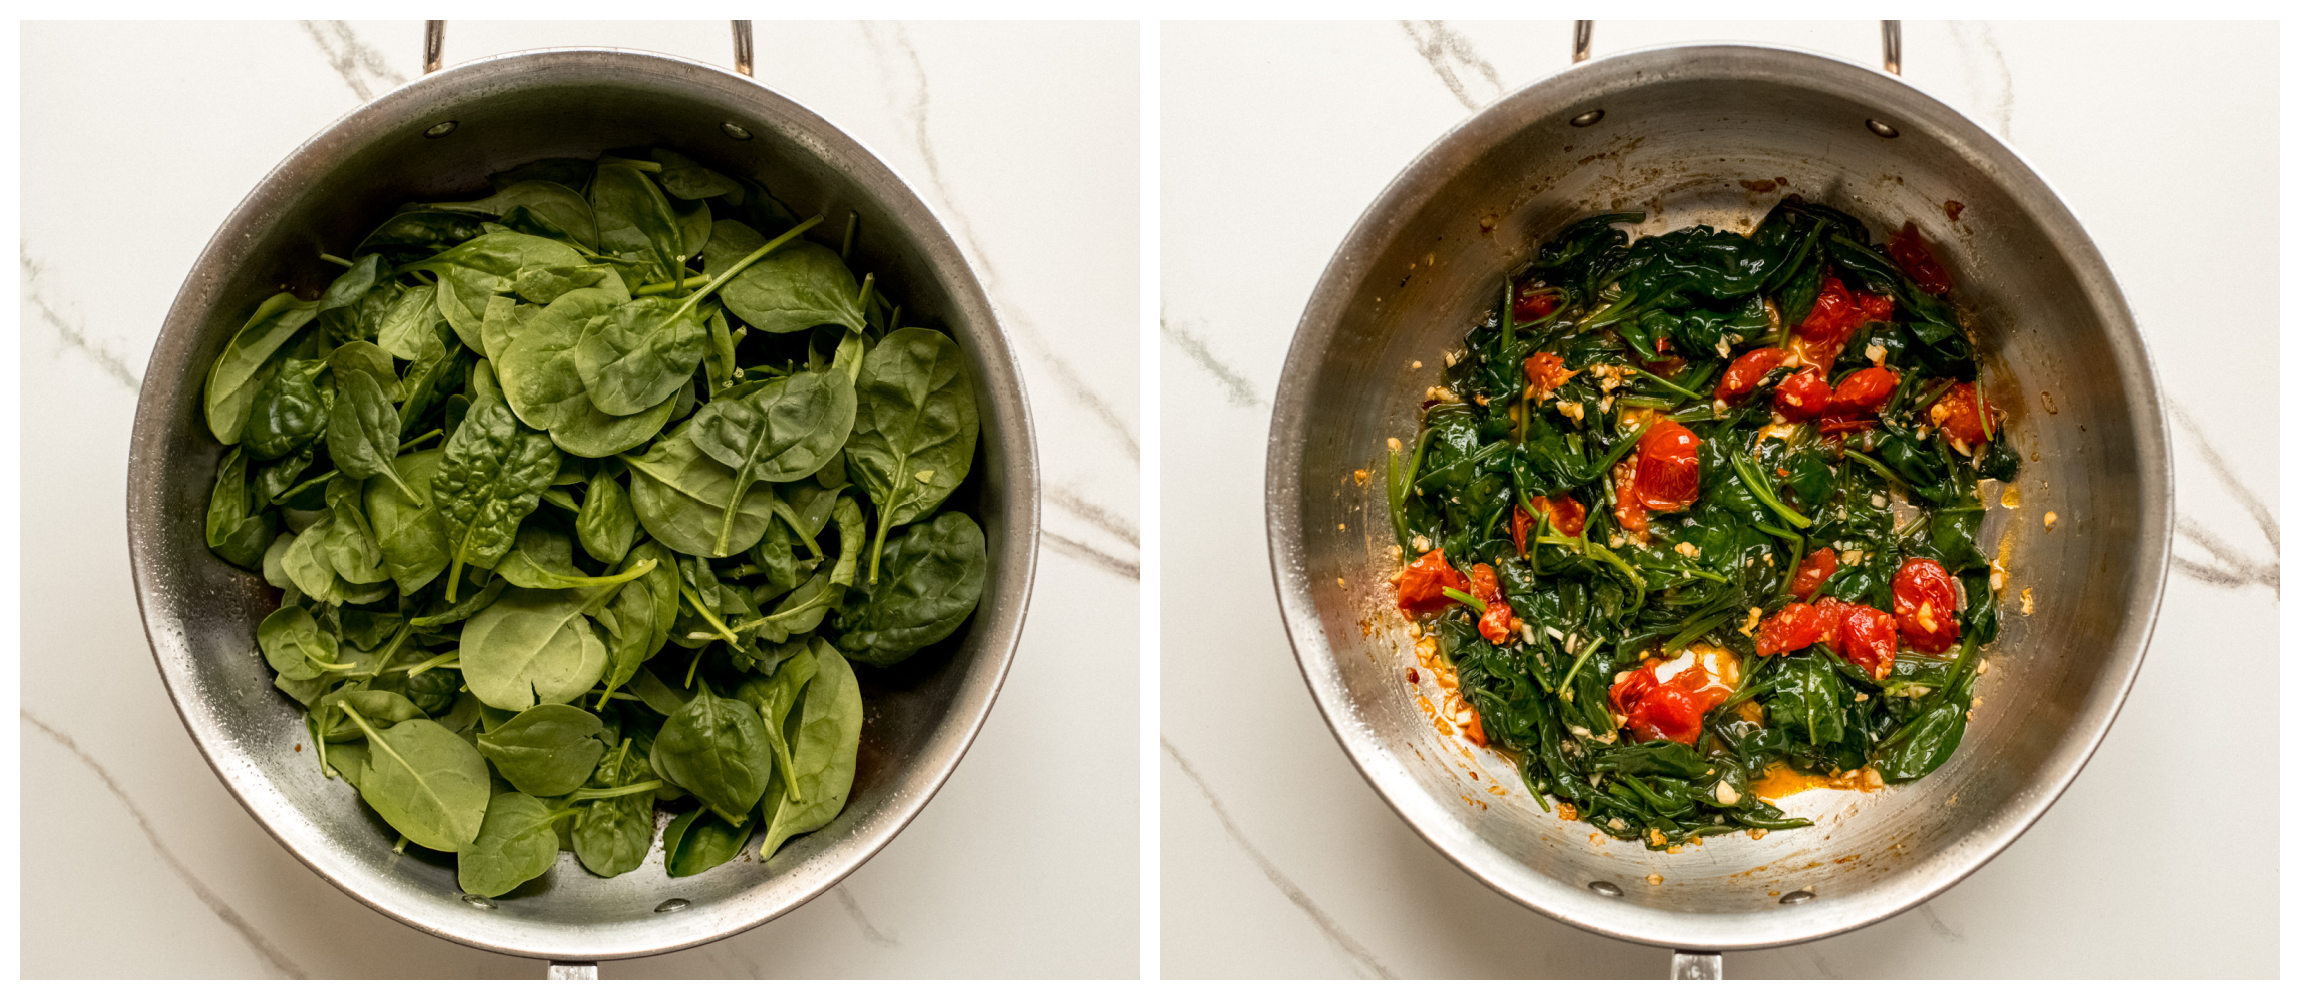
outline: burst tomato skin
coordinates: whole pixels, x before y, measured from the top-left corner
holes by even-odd
[[[1448,563],[1442,549],[1432,549],[1400,571],[1395,579],[1399,608],[1406,613],[1425,613],[1439,611],[1457,602],[1443,593],[1445,587],[1468,593],[1471,580]]]
[[[1616,711],[1627,718],[1627,725],[1641,741],[1664,739],[1691,745],[1699,738],[1704,715],[1726,697],[1726,691],[1710,686],[1707,672],[1698,666],[1686,668],[1666,683],[1657,679],[1657,669],[1663,661],[1649,657],[1640,668],[1611,687],[1610,696]]]
[[[1808,601],[1835,571],[1838,564],[1837,554],[1832,547],[1822,547],[1807,555],[1797,566],[1790,585],[1790,593],[1800,601]]]
[[[1822,288],[1810,312],[1794,328],[1794,333],[1804,342],[1800,352],[1806,364],[1817,366],[1825,374],[1831,369],[1838,355],[1853,333],[1868,322],[1889,320],[1893,312],[1893,301],[1889,296],[1849,290],[1832,271],[1824,277]]]
[[[1927,415],[1946,439],[1967,453],[1987,437],[1977,386],[1970,382],[1959,382],[1933,404]]]
[[[1937,561],[1926,558],[1910,558],[1903,562],[1893,578],[1894,615],[1901,634],[1907,638],[1912,648],[1928,654],[1940,654],[1955,644],[1959,633],[1956,582]]]
[[[1791,423],[1816,419],[1828,413],[1832,390],[1821,369],[1806,367],[1792,374],[1781,382],[1775,390],[1773,409]]]
[[[1814,642],[1841,653],[1841,636],[1842,622],[1851,608],[1858,607],[1833,597],[1825,597],[1813,603],[1814,614],[1818,622],[1819,632]]]
[[[1873,679],[1881,681],[1891,673],[1898,642],[1898,624],[1895,617],[1878,609],[1864,605],[1851,605],[1846,610],[1840,626],[1839,645],[1841,654],[1852,663],[1865,669]]]
[[[1537,351],[1527,357],[1524,364],[1529,386],[1536,390],[1538,396],[1545,398],[1577,372],[1566,368],[1561,357],[1551,352]]]
[[[1522,323],[1534,322],[1548,317],[1563,303],[1562,290],[1554,288],[1539,288],[1528,284],[1517,287],[1512,302],[1512,311],[1515,322]]]
[[[1945,295],[1951,287],[1945,270],[1938,262],[1925,241],[1918,231],[1914,220],[1910,220],[1888,240],[1888,253],[1919,288],[1932,295]]]
[[[1728,368],[1714,392],[1714,398],[1735,405],[1751,392],[1762,378],[1783,363],[1787,353],[1778,348],[1767,347],[1750,350],[1736,358]]]
[[[1841,380],[1831,393],[1828,405],[1828,415],[1841,418],[1855,418],[1873,414],[1889,400],[1900,381],[1900,376],[1889,369],[1879,366],[1857,371]]]
[[[1517,627],[1512,608],[1502,592],[1496,572],[1490,564],[1480,563],[1472,568],[1469,593],[1486,603],[1486,610],[1481,616],[1478,624],[1480,635],[1495,645],[1501,645],[1516,637]]]
[[[1637,447],[1635,477],[1638,499],[1647,510],[1666,513],[1684,510],[1698,499],[1700,481],[1699,438],[1678,423],[1662,417],[1644,434]]]

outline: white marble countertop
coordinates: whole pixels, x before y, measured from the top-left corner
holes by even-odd
[[[421,22],[29,23],[22,30],[23,685],[22,973],[29,977],[541,977],[544,963],[471,950],[406,927],[335,890],[287,854],[233,801],[193,748],[152,665],[130,586],[122,504],[128,433],[145,358],[184,273],[226,214],[296,143],[420,70]],[[604,977],[1132,977],[1138,969],[1139,769],[1135,616],[1138,587],[1138,30],[1135,25],[758,23],[757,76],[868,144],[938,209],[977,262],[1022,360],[1045,472],[1044,546],[1029,627],[997,707],[961,768],[911,827],[833,892],[757,930],[683,953],[606,965]],[[449,22],[446,61],[541,46],[611,44],[731,63],[727,21],[517,24]]]
[[[1575,930],[1513,904],[1469,877],[1417,837],[1356,774],[1316,712],[1284,638],[1266,566],[1262,490],[1266,427],[1276,378],[1305,298],[1350,225],[1400,168],[1472,109],[1568,65],[1570,23],[1164,24],[1161,29],[1162,172],[1161,963],[1166,977],[1660,977],[1669,953]],[[2116,725],[2074,788],[2012,848],[1960,885],[1900,918],[1814,944],[1727,956],[1728,977],[2251,977],[2277,974],[2277,713],[2277,682],[2277,32],[2271,24],[2004,24],[1909,22],[1904,40],[1906,77],[2006,138],[2057,185],[2117,270],[2151,345],[2172,416],[2179,540],[2151,654]],[[1874,64],[1881,53],[1877,23],[1599,23],[1597,54],[1662,43],[1743,39],[1793,45]],[[2203,723],[2228,767],[2198,767],[2186,751]]]

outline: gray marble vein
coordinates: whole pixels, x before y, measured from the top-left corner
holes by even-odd
[[[1918,906],[1918,911],[1924,916],[1931,930],[1949,941],[1960,943],[1965,940],[1965,935],[1947,924],[1938,914],[1930,901]]]
[[[1206,781],[1172,743],[1162,737],[1161,746],[1201,793],[1227,834],[1249,857],[1270,883],[1296,907],[1301,910],[1333,945],[1348,955],[1355,965],[1353,972],[1360,978],[1398,979],[1365,947],[1347,933],[1335,918],[1320,906],[1245,837]]]
[[[992,296],[1002,303],[1001,317],[1027,341],[1034,357],[1046,364],[1067,394],[1113,434],[1131,459],[1139,463],[1140,445],[1131,423],[1049,343],[1018,305],[1000,292],[1003,282],[943,175],[929,130],[931,95],[924,67],[904,25],[864,22],[862,31],[887,71],[883,77],[901,117],[910,126],[911,138],[925,165],[929,180],[969,252],[970,261],[979,269]]]
[[[1988,22],[1951,22],[1949,26],[1952,37],[1963,52],[1968,81],[1978,110],[1984,110],[1993,121],[1999,137],[2008,143],[2012,140],[2011,128],[2014,109],[2013,80],[2007,59]]]
[[[408,78],[391,68],[389,61],[378,50],[361,40],[348,22],[339,20],[327,21],[304,20],[302,25],[318,46],[330,65],[361,101],[371,100],[377,93],[406,83]]]
[[[89,336],[83,324],[67,318],[50,298],[45,266],[24,250],[19,249],[23,298],[57,334],[63,345],[83,353],[103,371],[132,392],[140,390],[140,379],[123,356],[112,346],[99,343]]]
[[[1048,486],[1045,497],[1057,506],[1122,540],[1139,550],[1140,544],[1139,531],[1131,520],[1119,513],[1102,506],[1066,487],[1060,486]]]
[[[2176,516],[2175,535],[2203,550],[2215,561],[2206,563],[2176,553],[2172,557],[2173,568],[2186,576],[2215,587],[2237,589],[2252,585],[2264,586],[2280,597],[2280,537],[2277,517],[2230,465],[2183,406],[2173,403],[2169,409],[2190,437],[2196,453],[2250,516],[2266,541],[2270,554],[2265,558],[2248,552],[2186,514]]]
[[[1253,409],[1263,405],[1261,397],[1251,380],[1214,355],[1210,344],[1188,324],[1162,319],[1160,328],[1167,338],[1223,385],[1231,402],[1239,407]]]
[[[1503,88],[1498,72],[1492,64],[1477,53],[1469,40],[1448,28],[1442,20],[1407,21],[1400,24],[1417,53],[1428,62],[1432,70],[1465,108],[1474,111],[1484,103],[1499,97]],[[1463,78],[1464,71],[1475,71],[1490,86],[1492,94],[1474,98]]]
[[[833,895],[858,926],[866,940],[875,945],[887,947],[899,946],[899,940],[878,928],[863,910],[853,894],[845,885],[841,884],[833,889]]]
[[[82,761],[130,813],[158,856],[215,915],[239,934],[265,963],[281,976],[298,980],[310,978],[307,972],[270,942],[248,921],[198,878],[166,845],[156,828],[106,768],[78,746],[71,737],[37,718],[28,711],[20,710],[21,719]]]
[[[1051,549],[1095,567],[1129,579],[1140,581],[1140,566],[1138,560],[1112,554],[1087,543],[1050,531],[1041,529],[1041,539]]]

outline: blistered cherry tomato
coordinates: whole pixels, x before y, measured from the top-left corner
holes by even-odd
[[[1785,606],[1764,622],[1758,631],[1755,644],[1756,652],[1763,657],[1803,649],[1811,645],[1821,637],[1823,625],[1820,615],[1810,603],[1798,602]]]
[[[1959,632],[1956,582],[1936,560],[1912,557],[1901,564],[1893,579],[1894,616],[1901,632],[1915,649],[1928,654],[1940,654],[1955,644]]]
[[[1832,272],[1825,276],[1821,290],[1810,312],[1792,330],[1803,342],[1799,352],[1807,364],[1818,366],[1826,374],[1851,335],[1867,322],[1889,320],[1893,312],[1893,301],[1889,296],[1849,290]]]
[[[1834,572],[1838,565],[1837,554],[1833,548],[1823,547],[1806,556],[1796,568],[1790,586],[1790,593],[1800,601],[1809,600]]]
[[[1478,622],[1480,635],[1495,645],[1502,645],[1517,635],[1517,625],[1512,608],[1502,591],[1494,568],[1490,564],[1480,563],[1472,567],[1469,592],[1487,605]]]
[[[1765,347],[1749,351],[1734,359],[1721,379],[1714,393],[1714,398],[1733,404],[1737,403],[1756,387],[1757,383],[1768,373],[1781,365],[1787,354],[1779,348]]]
[[[1536,523],[1536,512],[1546,515],[1552,527],[1567,537],[1581,536],[1586,523],[1586,511],[1583,505],[1569,495],[1561,494],[1554,497],[1533,496],[1514,508],[1510,530],[1520,557],[1524,556],[1532,539],[1532,532]]]
[[[1969,454],[1971,449],[1987,437],[1976,384],[1968,382],[1959,382],[1933,404],[1927,415],[1947,440]]]
[[[1819,369],[1807,367],[1794,373],[1780,383],[1774,394],[1774,408],[1786,421],[1801,422],[1826,415],[1832,391],[1823,373]]]
[[[1443,593],[1445,587],[1468,593],[1471,580],[1447,562],[1442,549],[1433,549],[1401,570],[1394,580],[1398,593],[1398,607],[1409,614],[1439,611],[1457,602]]]
[[[1561,356],[1545,351],[1537,351],[1526,358],[1524,365],[1529,385],[1534,388],[1540,397],[1545,398],[1574,374],[1576,370],[1565,369]]]
[[[1888,241],[1888,251],[1900,268],[1921,290],[1934,295],[1945,295],[1951,287],[1945,270],[1937,261],[1917,229],[1915,222],[1911,220]]]
[[[1840,651],[1849,661],[1865,669],[1873,679],[1881,681],[1891,672],[1898,641],[1898,625],[1894,616],[1867,605],[1851,605],[1846,609],[1840,627]]]
[[[1563,301],[1563,289],[1551,287],[1537,287],[1529,284],[1517,287],[1512,307],[1515,323],[1526,323],[1538,321],[1554,313]]]
[[[1850,609],[1859,606],[1844,602],[1834,597],[1824,597],[1812,603],[1819,631],[1814,642],[1841,652],[1840,636],[1843,619]]]
[[[1839,382],[1831,393],[1828,405],[1829,415],[1844,418],[1851,418],[1873,414],[1889,400],[1900,381],[1900,376],[1889,369],[1880,366],[1860,370],[1847,376]]]
[[[1684,510],[1698,499],[1700,482],[1699,437],[1667,417],[1658,419],[1638,443],[1635,476],[1638,498],[1647,510],[1666,513]]]
[[[1699,738],[1703,716],[1730,694],[1724,687],[1712,683],[1707,671],[1697,663],[1682,669],[1667,682],[1660,681],[1656,674],[1663,661],[1649,657],[1642,666],[1614,685],[1609,692],[1616,711],[1626,718],[1628,726],[1640,741],[1664,739],[1691,745]]]

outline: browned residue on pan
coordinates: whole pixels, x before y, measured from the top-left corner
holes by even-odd
[[[1957,222],[1962,212],[1966,207],[1963,203],[1953,200],[1943,202],[1943,209],[1952,223]]]

